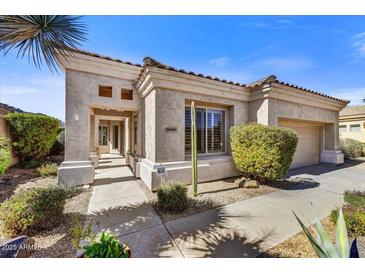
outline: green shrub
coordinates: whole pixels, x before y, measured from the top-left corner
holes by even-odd
[[[12,160],[12,155],[11,148],[9,142],[9,140],[4,135],[0,135],[0,175],[4,174],[10,165]]]
[[[20,167],[26,169],[31,169],[38,168],[44,164],[45,162],[45,160],[43,159],[30,159],[32,160],[22,161],[17,165]]]
[[[63,128],[60,128],[58,132],[57,138],[56,139],[51,149],[51,154],[54,155],[60,155],[64,153],[65,137],[65,133]]]
[[[19,113],[9,113],[7,116],[11,129],[13,137],[13,146],[17,153],[22,158],[20,159],[26,161],[35,158],[35,159],[40,158],[48,154],[57,137],[60,121],[55,118],[41,114]]]
[[[48,163],[44,164],[36,170],[39,172],[39,173],[41,177],[52,176],[57,175],[57,172],[58,168],[57,164],[53,163]]]
[[[365,190],[364,192],[358,191],[345,191],[344,196],[344,201],[354,206],[365,208]]]
[[[348,138],[341,138],[340,141],[340,148],[344,154],[344,157],[350,159],[354,159],[362,156],[363,154],[363,145],[361,142],[354,139]]]
[[[230,129],[230,133],[232,156],[237,169],[243,173],[244,175],[254,179],[269,180],[274,180],[278,179],[286,174],[291,164],[298,140],[296,133],[292,129],[278,127],[259,125],[261,124],[249,124],[247,125],[240,125],[234,126]]]
[[[117,238],[113,235],[107,232],[103,231],[98,241],[93,241],[91,244],[84,247],[85,253],[85,257],[90,258],[126,258],[130,257],[130,253],[129,248],[125,245],[120,243]]]
[[[184,211],[187,207],[188,203],[187,192],[187,187],[180,183],[174,182],[164,184],[160,186],[157,192],[157,199],[158,205],[162,210],[167,211],[176,212],[180,212]]]
[[[3,233],[7,236],[12,237],[24,234],[30,234],[47,229],[53,228],[61,220],[66,199],[70,196],[70,192],[65,189],[57,187],[49,187],[45,188],[36,188],[22,191],[14,195],[0,206],[0,219],[3,223]]]
[[[344,217],[347,229],[350,237],[360,237],[365,236],[365,208],[355,206],[350,204],[345,204],[347,205],[344,205],[342,209],[343,209]],[[335,224],[337,222],[338,214],[338,209],[336,209],[331,212],[330,217],[331,221]]]

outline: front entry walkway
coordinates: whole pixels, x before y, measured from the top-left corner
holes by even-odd
[[[120,240],[130,246],[134,257],[255,257],[264,251],[282,242],[302,230],[292,214],[293,210],[303,219],[313,223],[314,219],[313,213],[310,203],[314,204],[320,218],[328,216],[331,211],[342,202],[344,190],[365,190],[365,162],[358,162],[346,163],[339,167],[324,164],[302,168],[290,171],[290,179],[308,181],[308,187],[284,190],[234,203],[223,207],[186,217],[163,224],[153,209],[147,202],[136,181],[128,177],[127,167],[111,167],[115,165],[122,165],[123,159],[104,159],[95,181],[95,186],[90,204],[89,211],[99,223],[94,229],[98,231],[107,229],[118,235]],[[112,166],[104,169],[108,165]]]
[[[88,214],[93,220],[92,229],[93,233],[99,233],[104,230],[108,230],[119,238],[121,242],[125,243],[132,248],[132,257],[156,257],[160,256],[169,257],[182,257],[180,252],[156,213],[145,197],[130,169],[126,164],[124,158],[118,155],[107,154],[101,156],[93,185],[93,191],[88,210]],[[166,244],[166,248],[164,252],[156,252],[160,243]]]

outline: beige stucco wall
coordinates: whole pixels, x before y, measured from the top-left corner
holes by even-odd
[[[133,89],[133,81],[131,80],[104,76],[95,74],[70,70],[66,70],[66,144],[65,159],[74,161],[81,160],[88,160],[91,146],[90,143],[92,139],[90,135],[90,121],[91,107],[95,107],[109,109],[115,109],[135,111],[139,111],[140,107],[140,97],[134,90],[133,95],[133,100],[121,100],[120,95],[121,88]],[[99,96],[99,85],[113,86],[113,98],[108,98]]]
[[[10,131],[9,126],[5,118],[7,111],[2,111],[0,108],[0,135],[5,135],[10,141],[11,144],[11,135]],[[19,158],[16,155],[13,149],[12,150],[12,158],[11,165],[13,165],[19,162]]]
[[[185,161],[185,105],[188,100],[193,100],[199,103],[199,102],[219,104],[227,109],[227,122],[226,135],[227,153],[229,150],[229,127],[236,124],[248,123],[248,103],[240,101],[199,94],[163,89],[157,89],[155,93],[155,139],[155,162],[176,161]],[[174,131],[167,131],[166,127],[175,128],[177,129]],[[147,107],[145,112],[148,112]],[[146,150],[148,145],[146,143]]]
[[[344,125],[347,127],[347,131],[345,132],[340,132],[340,137],[343,138],[349,138],[357,140],[365,144],[365,127],[364,129],[365,121],[365,117],[364,119],[360,119],[352,121],[342,121],[338,124],[340,125]],[[350,125],[354,125],[352,124],[360,124],[360,132],[350,132]]]

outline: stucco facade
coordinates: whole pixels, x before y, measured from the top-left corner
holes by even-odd
[[[363,143],[364,152],[365,154],[365,105],[357,106],[347,107],[342,110],[339,115],[339,126],[340,128],[339,133],[341,138],[348,138],[353,139],[359,141]]]
[[[205,130],[202,134],[207,149],[199,155],[198,172],[198,181],[206,181],[238,175],[230,154],[229,128],[234,125],[255,122],[267,125],[281,125],[281,121],[290,121],[295,123],[312,124],[320,127],[320,154],[321,161],[339,164],[343,161],[342,154],[338,149],[338,113],[348,102],[284,83],[280,82],[273,75],[250,85],[240,84],[175,69],[157,62],[151,58],[145,58],[143,66],[136,65],[79,51],[73,59],[61,59],[66,75],[66,160],[59,172],[59,182],[67,183],[62,178],[70,172],[70,162],[73,169],[89,170],[92,175],[95,165],[90,160],[90,156],[99,153],[118,153],[125,155],[135,174],[143,180],[151,190],[155,190],[162,181],[178,180],[188,184],[191,180],[191,163],[187,148],[187,107],[193,100],[204,116]],[[134,99],[122,100],[119,92],[124,89],[132,90]],[[106,87],[113,93],[108,97],[100,96],[100,87]],[[214,154],[207,146],[213,142],[210,138],[216,139]],[[164,167],[166,172],[160,177],[157,173],[158,167]],[[209,128],[209,123],[218,123],[213,129]],[[215,134],[205,136],[209,130]],[[115,142],[116,137],[121,141]]]

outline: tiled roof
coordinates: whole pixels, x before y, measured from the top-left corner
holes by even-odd
[[[285,82],[278,80],[275,75],[271,75],[247,85],[236,82],[230,81],[216,77],[211,76],[184,70],[175,68],[162,63],[151,57],[148,56],[143,59],[144,65],[142,66],[146,67],[150,66],[187,74],[200,77],[217,81],[234,85],[242,87],[254,87],[259,86],[263,84],[273,82],[282,85],[294,88],[310,93],[318,95],[341,102],[345,103],[349,103],[349,100],[342,99],[327,95],[323,93],[312,90]],[[131,65],[142,67],[140,64],[135,64],[106,56],[101,55],[82,50],[77,50],[76,53],[84,54],[90,56],[104,59],[121,63]]]
[[[5,109],[9,111],[10,112],[26,113],[24,111],[18,108],[16,108],[12,106],[8,105],[4,103],[0,103],[0,107]]]
[[[302,87],[285,82],[278,80],[276,76],[275,75],[271,75],[267,77],[266,77],[248,85],[250,87],[260,86],[260,85],[264,84],[271,83],[271,82],[286,86],[290,87],[304,91],[314,94],[318,95],[331,99],[346,103],[348,103],[351,101],[349,100],[342,99],[327,95],[323,93],[312,90]]]
[[[229,81],[224,79],[220,79],[220,78],[207,75],[204,75],[200,73],[196,73],[191,71],[187,71],[182,69],[177,69],[173,67],[163,64],[153,58],[147,56],[143,59],[144,65],[145,67],[150,66],[164,69],[172,71],[179,72],[191,75],[200,77],[217,81],[230,84],[239,86],[243,87],[247,86],[245,84],[241,84],[237,82]]]
[[[135,66],[142,67],[142,65],[129,62],[121,60],[121,59],[114,58],[107,56],[102,55],[87,51],[81,50],[72,50],[73,52],[82,54],[94,57],[99,58],[116,62],[126,64]]]
[[[365,116],[365,105],[360,105],[362,106],[350,106],[346,107],[341,111],[340,112],[340,116],[351,115],[355,115],[364,114]]]

